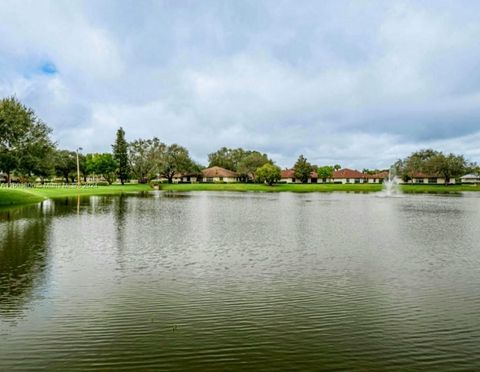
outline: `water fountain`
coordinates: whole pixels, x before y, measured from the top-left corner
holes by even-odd
[[[402,192],[400,188],[399,179],[396,175],[395,167],[391,167],[389,172],[388,179],[385,180],[383,186],[382,196],[385,197],[398,197],[402,195]]]

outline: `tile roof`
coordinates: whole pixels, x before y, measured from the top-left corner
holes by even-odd
[[[287,178],[295,178],[295,174],[294,176],[295,171],[293,168],[291,169],[285,169],[281,171],[281,177],[282,179]],[[316,172],[314,171],[312,171],[310,175],[311,178],[317,178],[318,176]]]
[[[211,178],[218,177],[236,178],[239,177],[239,174],[230,170],[221,167],[215,166],[214,167],[203,169],[202,172],[203,177]]]
[[[346,168],[335,171],[334,170],[332,178],[334,179],[355,178],[353,179],[360,178],[367,178],[367,175],[359,171]]]

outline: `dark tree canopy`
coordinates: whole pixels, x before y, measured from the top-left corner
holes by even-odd
[[[158,138],[154,137],[154,138],[145,140],[141,138],[130,143],[128,148],[129,160],[129,167],[134,177],[136,177],[140,183],[144,183],[155,177],[158,172],[158,166],[165,150],[165,144],[161,142]]]
[[[114,158],[118,165],[117,175],[123,185],[128,179],[129,173],[128,150],[128,143],[125,138],[125,132],[121,126],[117,131],[115,143],[112,145]]]
[[[451,154],[446,155],[441,152],[430,149],[425,149],[413,153],[405,159],[398,160],[394,166],[396,173],[405,180],[408,180],[412,178],[418,173],[422,173],[428,176],[440,176],[445,179],[445,183],[449,183],[450,180],[461,176],[465,173],[468,167],[468,163],[463,156],[450,153]]]
[[[263,165],[271,162],[267,155],[254,150],[246,150],[242,148],[233,149],[222,147],[222,148],[208,155],[209,163],[209,167],[218,166],[239,173],[241,178],[245,180],[249,178],[255,179],[256,175],[256,170]]]
[[[294,166],[294,172],[295,178],[300,179],[302,183],[306,183],[310,177],[313,170],[312,166],[303,155],[300,155],[297,161]]]
[[[178,173],[187,173],[193,170],[194,164],[190,157],[187,149],[177,144],[173,144],[165,147],[163,152],[162,152],[158,166],[158,171],[160,176],[164,177],[171,183],[175,174]]]
[[[0,168],[7,173],[8,183],[10,183],[10,174],[15,171],[27,177],[36,176],[45,177],[52,169],[51,159],[54,146],[50,138],[51,129],[36,116],[32,109],[26,107],[14,97],[11,97],[0,100]]]

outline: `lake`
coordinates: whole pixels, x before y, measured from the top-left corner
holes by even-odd
[[[248,368],[255,370],[480,370],[480,195],[467,193],[455,196],[413,195],[397,198],[382,198],[375,194],[330,193],[326,194],[197,192],[173,194],[154,192],[148,194],[45,201],[40,205],[0,211],[0,370],[52,369],[57,370],[242,370]]]

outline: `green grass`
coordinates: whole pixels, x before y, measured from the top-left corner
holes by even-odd
[[[378,192],[382,190],[383,185],[373,184],[283,184],[271,186],[256,184],[243,184],[239,183],[231,184],[161,184],[159,189],[167,191],[225,191],[248,192],[294,192],[298,193],[319,192]],[[130,184],[126,185],[99,186],[95,188],[37,188],[15,189],[0,188],[0,207],[5,207],[24,204],[37,203],[43,200],[67,197],[99,195],[113,195],[134,192],[141,192],[153,190],[149,185]],[[402,185],[402,191],[406,193],[436,193],[440,194],[451,193],[456,193],[466,191],[480,191],[480,186],[462,185],[453,185],[449,186],[437,185]]]
[[[271,186],[256,184],[200,184],[161,184],[159,189],[167,191],[225,191],[248,192],[295,192],[299,193],[318,192],[378,192],[383,189],[383,185],[377,184],[282,184]],[[400,188],[407,193],[452,193],[466,191],[480,191],[480,186],[460,185],[453,185],[449,186],[439,185],[404,185]]]
[[[0,207],[5,207],[15,205],[37,203],[45,199],[44,197],[27,192],[19,190],[8,190],[0,187]]]
[[[133,184],[129,185],[123,185],[100,186],[93,188],[78,188],[74,187],[70,188],[11,188],[0,188],[0,206],[8,206],[33,203],[37,203],[43,200],[67,197],[101,195],[113,195],[134,192],[140,192],[153,190],[149,185],[141,184]]]
[[[430,185],[402,185],[401,188],[404,193],[427,193],[442,194],[455,193],[469,191],[480,191],[480,185],[476,186],[477,185],[447,185],[449,186],[441,185]]]

